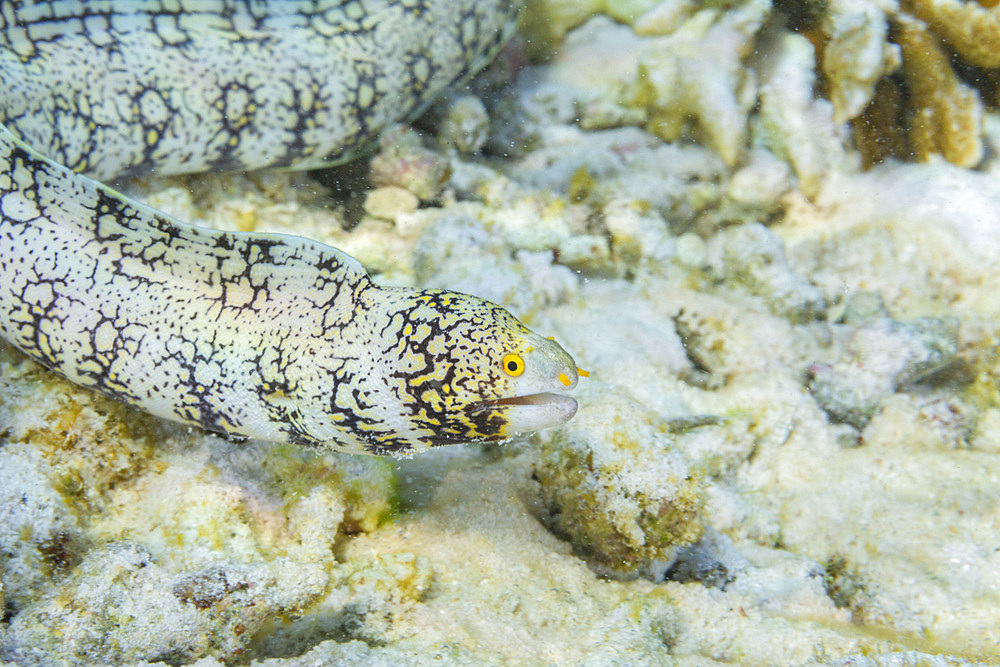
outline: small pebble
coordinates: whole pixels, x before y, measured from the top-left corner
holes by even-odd
[[[385,220],[394,221],[399,215],[413,212],[419,207],[419,200],[416,195],[401,187],[395,186],[383,186],[369,192],[364,203],[364,210],[371,216]]]

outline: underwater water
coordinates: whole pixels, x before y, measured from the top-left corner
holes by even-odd
[[[500,55],[405,124],[390,123],[368,151],[343,150],[344,164],[321,170],[239,170],[271,149],[253,149],[224,168],[177,176],[154,172],[101,181],[177,219],[215,230],[299,235],[333,246],[357,259],[378,285],[449,289],[491,300],[570,353],[581,371],[570,394],[580,406],[567,422],[498,443],[457,444],[397,459],[223,435],[159,418],[61,378],[0,339],[0,665],[98,664],[841,665],[1000,665],[1000,297],[1000,140],[992,40],[998,9],[973,0],[809,2],[654,0],[591,3],[530,0]],[[451,78],[484,64],[503,36],[508,3],[479,3],[500,8],[499,23]],[[410,84],[385,98],[397,119],[426,105]],[[219,107],[227,128],[251,128],[267,114],[239,116]],[[27,97],[43,95],[30,79],[15,87]],[[7,157],[0,191],[19,174]],[[18,63],[16,34],[0,45]]]

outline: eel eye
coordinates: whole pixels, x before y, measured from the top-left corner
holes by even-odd
[[[523,373],[525,369],[525,365],[521,356],[517,354],[512,353],[504,356],[502,363],[504,371],[509,375],[513,377],[517,377]]]

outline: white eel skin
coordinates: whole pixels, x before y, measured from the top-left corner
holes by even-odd
[[[361,453],[407,455],[434,446],[481,440],[493,441],[567,421],[578,408],[573,399],[550,392],[574,388],[579,369],[559,344],[531,332],[507,311],[478,297],[447,291],[379,287],[356,260],[334,248],[296,236],[225,232],[193,227],[129,199],[77,170],[102,178],[154,169],[166,173],[222,168],[305,167],[346,159],[385,124],[415,112],[443,87],[479,67],[505,38],[517,9],[509,2],[467,0],[288,2],[112,0],[0,5],[0,136],[0,335],[55,372],[161,417],[229,434]]]

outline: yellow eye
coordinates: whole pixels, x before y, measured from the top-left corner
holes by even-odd
[[[516,377],[522,374],[525,369],[525,365],[521,356],[512,353],[504,356],[502,363],[504,371],[511,376]]]

